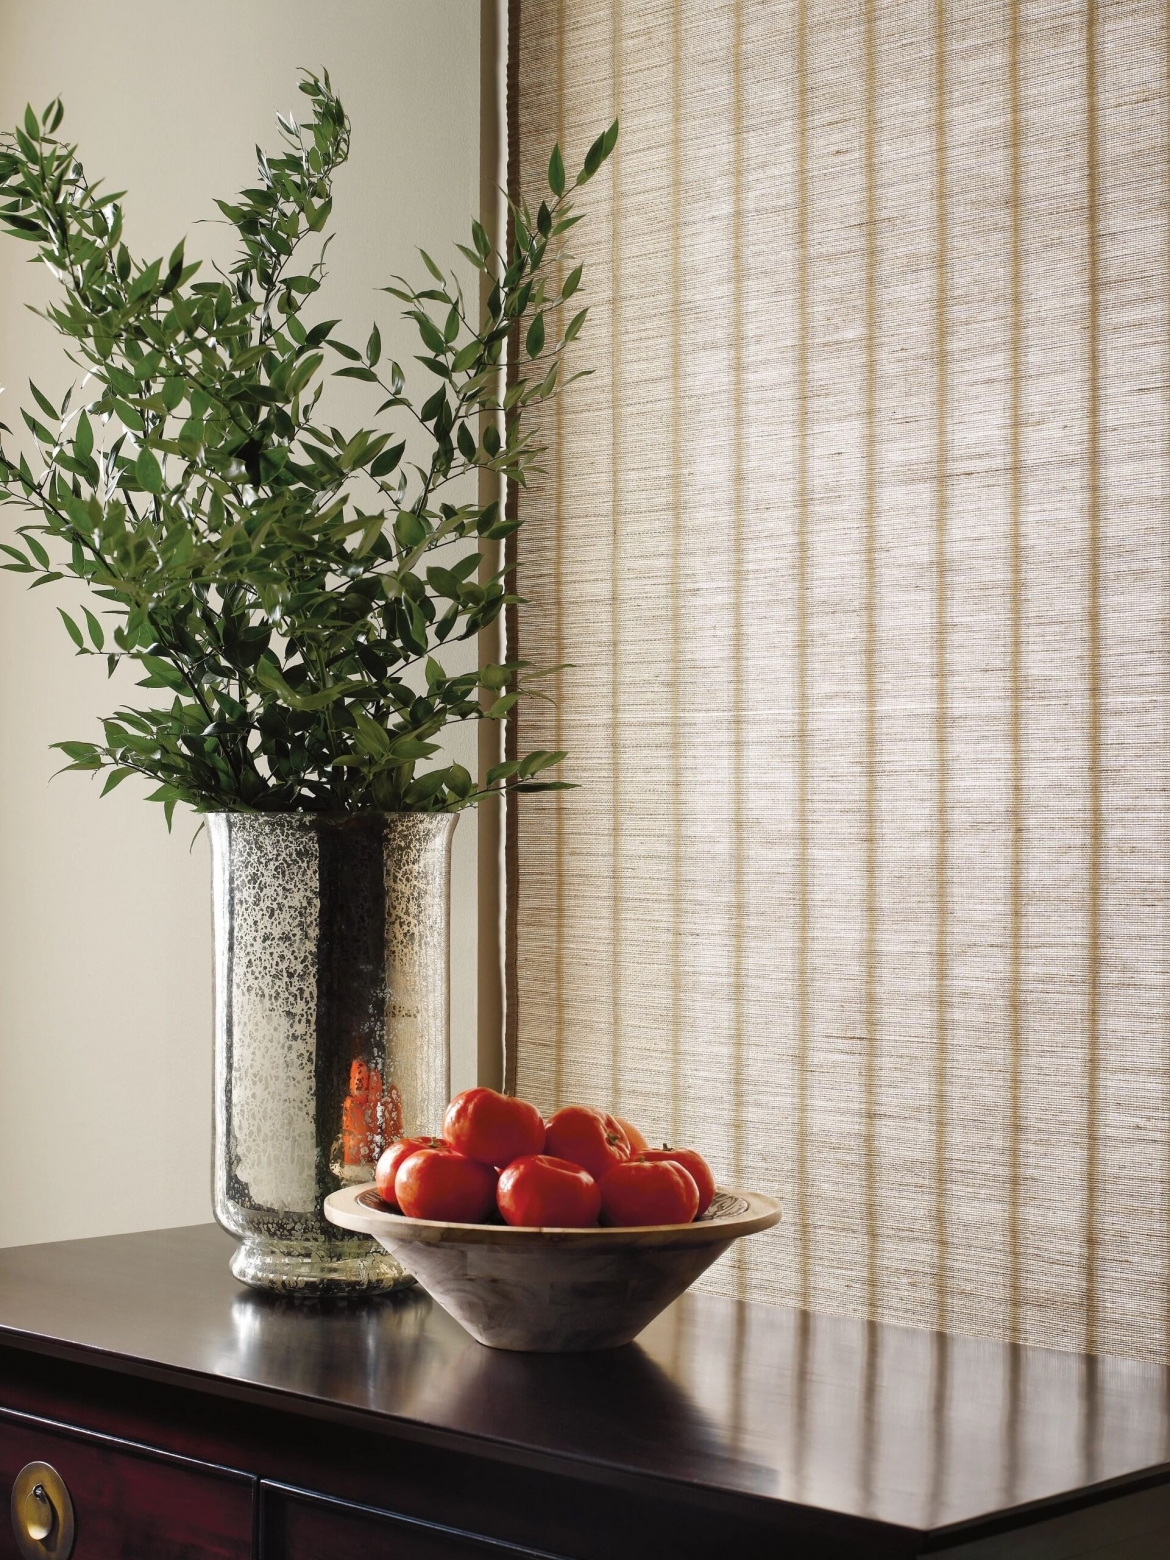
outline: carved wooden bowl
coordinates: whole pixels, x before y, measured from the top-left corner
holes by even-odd
[[[764,1194],[720,1189],[703,1217],[688,1225],[574,1229],[530,1228],[491,1224],[464,1224],[408,1218],[387,1208],[371,1185],[335,1191],[325,1199],[325,1215],[334,1225],[374,1236],[475,1339],[490,1347],[531,1352],[571,1352],[618,1347],[631,1341],[738,1238],[773,1226],[782,1215],[779,1203]]]

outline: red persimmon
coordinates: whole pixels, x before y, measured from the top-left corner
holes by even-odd
[[[462,1092],[451,1101],[444,1118],[443,1137],[451,1148],[487,1165],[505,1167],[519,1157],[541,1154],[545,1145],[545,1126],[539,1112],[529,1103],[484,1087],[477,1087]]]
[[[577,1228],[595,1225],[602,1204],[597,1184],[587,1171],[569,1161],[542,1154],[523,1157],[510,1164],[500,1176],[497,1191],[497,1206],[507,1224],[517,1226],[556,1228]]]
[[[617,1165],[607,1173],[600,1184],[602,1220],[607,1225],[632,1227],[689,1223],[695,1218],[699,1203],[698,1188],[690,1173],[679,1164],[669,1159],[655,1161],[640,1157]]]
[[[692,1176],[699,1193],[699,1205],[696,1216],[701,1215],[709,1207],[715,1191],[714,1177],[705,1160],[695,1150],[664,1148],[660,1150],[649,1150],[633,1157],[654,1161],[668,1160],[679,1164]]]
[[[627,1136],[615,1118],[593,1107],[569,1105],[555,1112],[546,1123],[545,1154],[579,1165],[598,1181],[616,1164],[629,1158],[630,1148]]]
[[[614,1119],[619,1127],[625,1132],[632,1154],[646,1151],[649,1145],[643,1133],[635,1126],[625,1119],[615,1115]]]
[[[426,1148],[415,1151],[400,1163],[395,1180],[395,1199],[403,1214],[413,1218],[469,1223],[483,1222],[495,1204],[496,1174],[490,1167],[445,1147],[441,1149]]]
[[[386,1203],[396,1207],[394,1186],[397,1170],[405,1158],[422,1148],[446,1150],[447,1146],[442,1138],[430,1137],[415,1137],[411,1138],[400,1138],[387,1147],[378,1160],[375,1172],[375,1183],[378,1194]]]

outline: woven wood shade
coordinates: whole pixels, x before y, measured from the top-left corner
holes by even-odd
[[[575,791],[526,801],[517,821],[513,1033],[518,1088],[546,1109],[573,1098],[613,1105],[651,1132],[708,1151],[721,1179],[781,1196],[785,1222],[712,1271],[709,1285],[758,1299],[1088,1351],[1167,1358],[1170,1231],[1170,796],[1170,305],[1166,5],[1147,0],[521,0],[514,16],[513,152],[522,191],[536,202],[554,140],[576,167],[592,137],[620,112],[620,151],[587,192],[576,245],[592,310],[578,356],[596,367],[545,418],[548,476],[522,496],[520,654],[561,672],[557,708],[524,707],[522,743],[568,749]]]

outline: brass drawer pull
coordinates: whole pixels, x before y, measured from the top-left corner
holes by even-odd
[[[41,1560],[45,1556],[57,1560],[68,1560],[74,1541],[74,1513],[68,1490],[57,1471],[47,1463],[31,1462],[19,1472],[12,1487],[11,1504],[12,1527],[20,1554],[27,1560]]]

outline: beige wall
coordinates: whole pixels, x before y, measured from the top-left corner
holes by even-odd
[[[184,817],[168,839],[159,808],[138,801],[130,782],[104,801],[84,776],[63,776],[50,785],[53,740],[89,737],[114,696],[97,662],[76,660],[57,618],[52,586],[29,595],[16,575],[0,574],[0,1245],[198,1222],[210,1218],[211,984],[208,855]],[[215,214],[211,201],[251,181],[254,143],[272,144],[274,110],[295,107],[297,67],[327,65],[354,121],[353,156],[337,185],[331,290],[321,311],[353,321],[350,338],[363,341],[376,309],[389,351],[409,357],[391,301],[372,290],[394,271],[415,269],[414,245],[447,255],[476,208],[478,193],[479,6],[472,0],[203,0],[194,6],[163,0],[0,1],[0,124],[13,124],[29,98],[39,108],[60,92],[68,110],[63,132],[79,141],[88,170],[127,191],[127,237],[137,252],[161,253],[188,232],[188,254],[214,254],[222,232],[194,221]],[[30,376],[56,397],[69,381],[53,332],[23,307],[47,297],[49,280],[13,241],[0,249],[0,418],[19,423],[17,403]],[[475,819],[465,815],[458,828],[454,891],[453,1084],[473,1082],[475,1063]],[[0,532],[14,522],[0,511]]]

